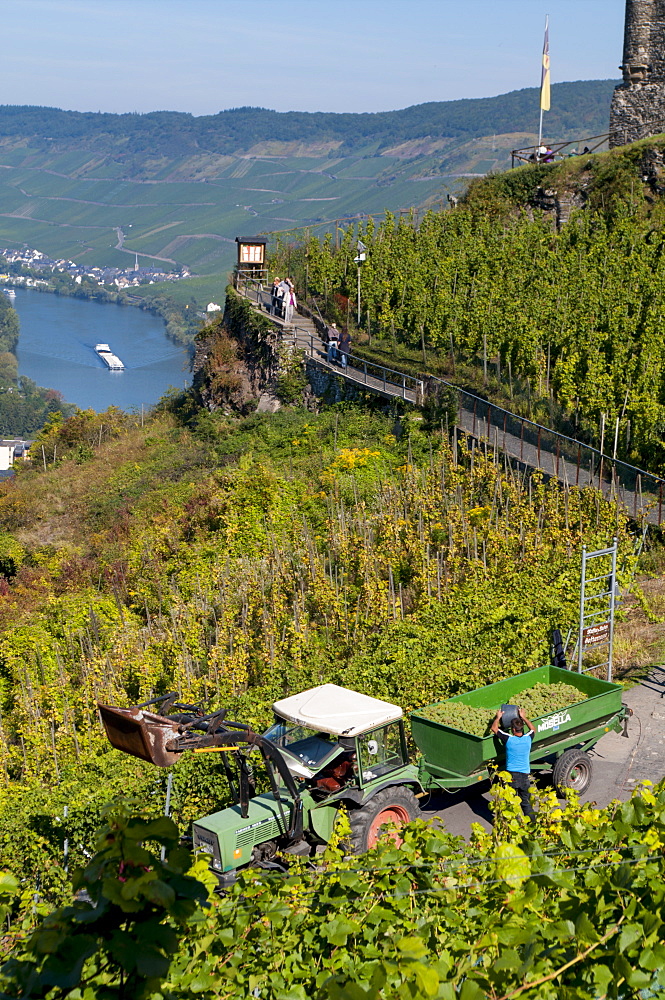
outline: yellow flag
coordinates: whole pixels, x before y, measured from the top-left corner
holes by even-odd
[[[548,18],[546,23],[542,61],[542,70],[540,94],[540,107],[542,111],[550,111],[550,65],[549,48],[548,25]]]

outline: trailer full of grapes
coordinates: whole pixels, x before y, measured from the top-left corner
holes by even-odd
[[[591,780],[591,763],[587,752],[610,730],[620,732],[627,714],[621,700],[622,686],[589,676],[552,666],[545,666],[454,697],[411,713],[412,737],[422,755],[419,764],[419,777],[424,787],[451,789],[465,787],[487,778],[492,767],[501,767],[504,753],[489,729],[497,707],[503,704],[519,705],[533,722],[536,731],[531,752],[531,766],[534,771],[554,768],[554,784],[584,790]]]

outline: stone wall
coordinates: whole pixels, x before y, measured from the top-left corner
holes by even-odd
[[[626,11],[622,71],[624,80],[615,90],[610,111],[610,147],[621,145],[665,131],[665,0],[626,0]]]
[[[355,401],[361,399],[365,392],[334,372],[330,371],[311,359],[307,359],[305,363],[305,371],[307,380],[314,395],[322,399],[329,404],[347,401]]]

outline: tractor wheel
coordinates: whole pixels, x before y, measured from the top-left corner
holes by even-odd
[[[361,854],[375,846],[382,833],[382,827],[388,824],[404,825],[415,819],[419,812],[418,802],[410,789],[403,786],[394,786],[380,790],[362,808],[348,811],[351,828],[351,846],[354,854]],[[390,836],[398,847],[403,841],[396,830],[387,831],[382,834]]]
[[[571,749],[564,752],[557,760],[553,769],[553,783],[558,793],[562,798],[565,794],[564,789],[571,788],[581,794],[587,790],[591,781],[593,771],[591,759],[585,751]]]

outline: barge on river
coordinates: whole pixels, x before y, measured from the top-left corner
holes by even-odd
[[[111,371],[120,371],[124,370],[124,364],[116,355],[112,353],[109,345],[100,343],[95,346],[95,351]]]

